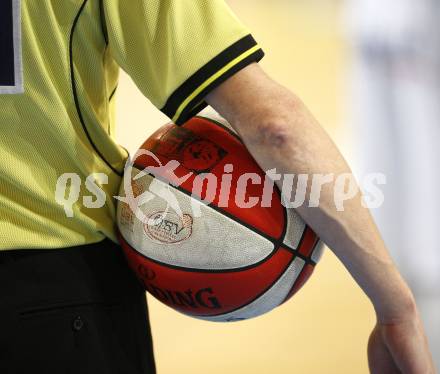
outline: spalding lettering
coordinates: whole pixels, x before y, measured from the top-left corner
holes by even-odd
[[[215,296],[212,288],[204,288],[194,292],[190,289],[183,291],[175,291],[163,289],[151,283],[143,282],[146,289],[153,295],[160,300],[166,303],[181,307],[188,307],[194,309],[200,308],[219,309],[222,307],[219,301]]]
[[[218,300],[215,296],[206,297],[204,300],[203,296],[206,292],[207,293],[211,295],[213,294],[213,292],[211,288],[206,288],[198,291],[195,295],[195,297],[198,303],[202,306],[211,309],[218,309],[222,308]]]

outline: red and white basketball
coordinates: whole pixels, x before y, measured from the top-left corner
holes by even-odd
[[[234,131],[226,123],[203,117],[196,117],[179,127],[173,124],[166,125],[153,134],[143,145],[131,171],[127,169],[120,195],[127,197],[118,203],[117,216],[120,240],[129,263],[148,292],[162,302],[178,311],[193,317],[213,321],[235,321],[255,317],[271,310],[289,299],[308,279],[321,255],[322,247],[318,237],[302,220],[293,209],[286,209],[282,204],[279,190],[267,178]]]

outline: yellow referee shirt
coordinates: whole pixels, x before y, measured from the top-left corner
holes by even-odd
[[[261,58],[263,53],[245,27],[241,24],[222,0],[0,0],[0,250],[24,248],[59,248],[97,242],[108,236],[115,241],[115,201],[112,196],[117,195],[127,153],[114,141],[114,94],[117,89],[119,68],[124,69],[132,78],[144,95],[158,108],[177,123],[182,123],[205,105],[203,99],[210,90],[246,65]],[[81,188],[71,217],[67,216],[63,206],[57,202],[56,187],[60,177],[66,173],[79,176]],[[98,209],[86,208],[83,203],[83,197],[93,196],[86,187],[86,178],[97,173],[108,175],[100,186],[106,195],[105,205]]]

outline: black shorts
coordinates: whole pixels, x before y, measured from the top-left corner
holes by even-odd
[[[97,244],[65,249],[45,250],[0,251],[0,374],[7,374],[93,374],[147,374],[155,373],[153,353],[145,293],[126,263],[121,248],[110,241],[106,240]]]

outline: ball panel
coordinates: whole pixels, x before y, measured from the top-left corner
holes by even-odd
[[[196,116],[196,118],[200,118],[206,121],[213,122],[225,129],[231,134],[236,137],[242,142],[237,132],[230,123],[211,107],[207,107]]]
[[[313,262],[318,263],[321,259],[323,255],[325,248],[324,244],[320,239],[314,248],[311,258]]]
[[[136,181],[136,190],[140,193],[147,193],[148,201],[140,208],[146,219],[142,222],[134,216],[130,220],[122,219],[124,215],[130,214],[130,207],[125,203],[118,204],[117,217],[121,234],[127,242],[145,256],[156,261],[179,267],[199,269],[224,270],[248,267],[263,261],[275,250],[272,242],[230,218],[153,177],[147,175]],[[176,208],[182,210],[177,212],[170,207],[172,200],[177,204]]]
[[[300,258],[296,257],[281,276],[267,291],[252,302],[239,309],[232,312],[216,316],[204,316],[199,318],[211,321],[220,322],[225,322],[238,321],[252,318],[268,312],[281,304],[289,293],[291,286],[295,281],[306,263]]]
[[[268,290],[280,277],[280,269],[292,268],[293,255],[289,251],[282,249],[277,250],[270,258],[256,267],[240,271],[220,272],[210,273],[171,268],[153,261],[142,256],[121,238],[122,246],[129,263],[146,289],[155,297],[164,303],[181,312],[196,317],[202,316],[206,317],[228,313],[256,300],[262,292],[261,290]],[[280,303],[290,290],[290,285],[282,298]]]
[[[299,276],[296,281],[293,285],[290,291],[287,296],[283,302],[283,303],[287,301],[297,292],[298,292],[311,276],[314,270],[314,266],[309,264],[306,264],[303,268]]]
[[[312,229],[310,227],[306,226],[298,251],[299,253],[305,257],[310,258],[313,251],[318,243],[319,239]]]
[[[287,227],[283,242],[287,246],[293,249],[297,249],[301,239],[306,226],[304,222],[298,214],[294,209],[288,208],[290,209],[286,209],[287,215]]]

